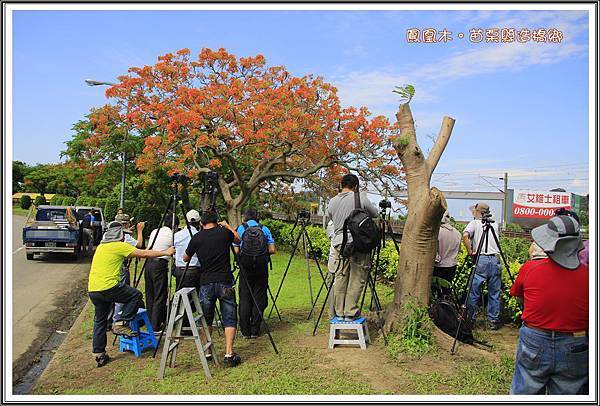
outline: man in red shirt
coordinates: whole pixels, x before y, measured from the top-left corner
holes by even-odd
[[[562,215],[551,218],[547,224],[532,230],[532,237],[548,256],[547,258],[528,261],[522,266],[510,291],[511,295],[522,299],[524,306],[522,316],[523,324],[520,330],[515,369],[510,394],[576,394],[587,393],[588,381],[588,293],[589,273],[588,266],[579,262],[578,253],[583,247],[578,222],[571,217]]]

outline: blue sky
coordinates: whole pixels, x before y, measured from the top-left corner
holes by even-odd
[[[588,193],[588,18],[586,12],[570,11],[146,11],[25,11],[13,13],[13,109],[14,159],[32,163],[57,162],[65,141],[71,138],[71,126],[93,107],[106,103],[103,88],[85,86],[84,78],[113,81],[129,67],[155,63],[157,55],[188,47],[196,54],[202,47],[223,47],[238,56],[263,54],[271,65],[284,65],[296,75],[314,73],[337,85],[343,104],[367,106],[374,114],[383,114],[392,119],[399,100],[391,91],[395,85],[410,83],[416,86],[416,96],[411,104],[423,149],[429,149],[445,114],[454,117],[456,122],[451,139],[434,176],[433,184],[444,190],[496,191],[503,183],[497,178],[509,172],[509,187],[544,190],[559,187],[578,193]],[[562,44],[475,44],[455,38],[458,32],[468,33],[469,28],[559,28],[564,36]],[[447,44],[406,44],[407,28],[430,28],[453,30],[455,39]]]

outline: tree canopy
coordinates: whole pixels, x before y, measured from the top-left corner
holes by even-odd
[[[268,66],[263,55],[237,58],[223,49],[215,50],[204,48],[194,60],[188,49],[160,56],[155,65],[130,68],[128,74],[119,77],[119,83],[107,90],[107,96],[115,103],[91,111],[89,133],[71,147],[84,146],[79,155],[98,161],[110,158],[115,146],[127,139],[144,142],[136,161],[138,169],[149,173],[161,167],[170,173],[179,172],[193,178],[213,170],[220,172],[219,187],[230,214],[239,218],[239,209],[264,182],[275,179],[307,178],[322,170],[327,170],[329,181],[342,171],[353,170],[372,181],[386,181],[388,188],[397,183],[402,168],[389,137],[398,129],[383,116],[373,117],[365,107],[342,107],[335,87],[315,75],[295,76],[282,66]]]

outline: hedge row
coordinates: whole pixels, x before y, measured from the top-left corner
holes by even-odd
[[[510,275],[503,265],[502,276],[503,288],[501,294],[501,318],[506,321],[519,321],[521,313],[516,300],[508,294],[512,282],[510,276],[516,277],[521,265],[528,259],[528,250],[530,242],[521,238],[512,238],[500,237],[500,244],[509,265]],[[289,251],[293,246],[300,230],[299,224],[293,230],[294,224],[272,219],[265,219],[260,222],[270,229],[279,248]],[[393,283],[397,275],[398,261],[398,254],[392,241],[388,238],[380,252],[380,259],[378,273],[387,283]],[[320,255],[320,259],[326,263],[329,253],[330,241],[327,237],[325,230],[321,227],[309,225],[306,228],[314,249]],[[466,251],[462,245],[457,258],[459,266],[453,283],[455,292],[462,301],[465,293],[469,275],[468,266],[463,268],[466,258]],[[484,291],[487,295],[487,287]]]

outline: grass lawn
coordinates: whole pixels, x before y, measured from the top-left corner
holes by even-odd
[[[235,345],[236,351],[242,358],[242,364],[233,369],[211,367],[214,379],[206,381],[193,341],[186,341],[180,347],[175,368],[167,368],[165,379],[157,379],[161,347],[155,360],[150,350],[137,359],[130,353],[118,353],[118,346],[111,346],[113,336],[109,334],[108,352],[114,359],[105,367],[98,369],[91,355],[91,341],[93,306],[89,303],[33,390],[37,394],[347,394],[507,394],[512,376],[512,360],[516,343],[516,330],[506,327],[499,331],[488,331],[485,338],[495,347],[491,353],[462,345],[456,355],[450,356],[447,350],[440,348],[432,353],[416,358],[400,355],[392,358],[374,324],[369,326],[373,342],[366,351],[355,348],[339,348],[327,351],[328,327],[325,315],[319,326],[316,336],[312,336],[313,322],[306,319],[310,309],[309,281],[304,258],[296,257],[293,261],[277,302],[282,318],[280,322],[274,312],[268,323],[280,354],[275,354],[266,335],[256,340],[245,340],[238,334]],[[274,296],[289,258],[288,253],[278,253],[273,258],[273,270],[270,275],[270,285]],[[393,292],[389,287],[378,283],[378,293],[384,306],[391,301]],[[312,285],[315,296],[322,279],[313,263],[311,267]],[[215,330],[213,336],[217,352],[223,355],[224,338]],[[319,309],[325,294],[319,300]],[[365,303],[370,301],[368,294]]]
[[[13,215],[17,215],[24,216],[26,217],[29,213],[29,209],[23,209],[19,206],[12,206],[12,211]]]

